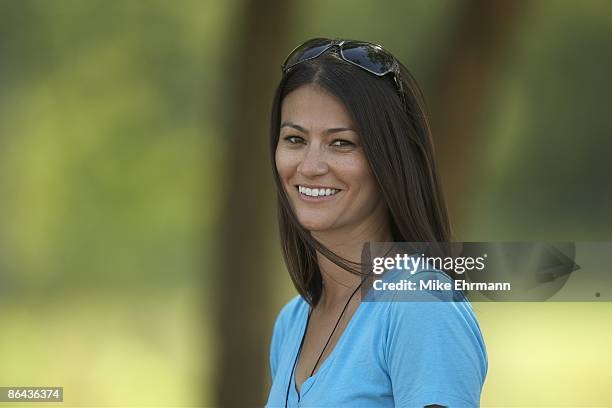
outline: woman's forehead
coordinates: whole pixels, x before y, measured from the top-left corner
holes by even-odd
[[[346,108],[339,98],[319,86],[309,84],[301,87],[291,92],[284,98],[281,109],[281,123],[290,123],[306,129],[313,129],[324,130],[340,128],[346,128],[355,129],[354,124],[351,117]]]

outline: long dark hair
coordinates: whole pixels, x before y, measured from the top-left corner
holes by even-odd
[[[340,99],[353,119],[367,158],[389,212],[390,228],[394,242],[442,242],[450,240],[450,223],[435,164],[433,144],[422,92],[408,70],[400,62],[400,73],[407,106],[404,110],[393,80],[389,76],[378,77],[341,59],[333,48],[317,58],[300,63],[283,76],[276,90],[271,110],[270,149],[274,179],[277,187],[279,229],[284,259],[293,282],[300,295],[312,306],[316,306],[321,296],[322,288],[322,278],[316,256],[317,251],[350,273],[362,274],[354,265],[362,265],[340,257],[317,240],[302,226],[293,211],[276,168],[275,153],[279,139],[282,102],[287,95],[303,85],[316,84]]]

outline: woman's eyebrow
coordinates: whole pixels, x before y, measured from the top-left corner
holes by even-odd
[[[333,127],[335,128],[330,128],[325,130],[323,133],[326,134],[336,133],[346,131],[351,131],[356,133],[357,132],[353,129],[349,127]],[[299,125],[295,124],[291,122],[283,122],[280,128],[287,127],[291,127],[299,131],[307,134],[308,132],[306,129]]]

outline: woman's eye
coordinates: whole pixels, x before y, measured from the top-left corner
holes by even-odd
[[[288,136],[283,139],[286,141],[290,144],[297,144],[303,141],[303,138],[302,138],[298,136]]]
[[[339,147],[348,147],[354,145],[352,142],[346,140],[340,139],[336,139],[332,144],[332,146]]]

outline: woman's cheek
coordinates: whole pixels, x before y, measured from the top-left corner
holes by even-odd
[[[341,169],[342,173],[346,176],[353,180],[357,180],[362,182],[372,177],[369,167],[368,163],[360,158],[352,157],[347,157],[347,158],[336,163],[336,168]]]
[[[292,175],[296,173],[298,168],[303,161],[304,157],[304,151],[288,151],[283,160],[284,165],[288,172]]]
[[[287,174],[290,169],[290,165],[291,161],[289,153],[281,149],[277,149],[276,154],[276,165],[278,173],[282,176]]]

